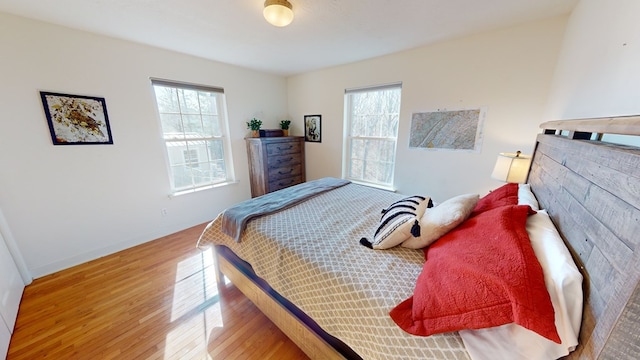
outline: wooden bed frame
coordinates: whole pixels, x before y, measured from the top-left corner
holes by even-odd
[[[528,181],[542,208],[547,210],[570,250],[584,277],[585,301],[579,347],[567,359],[615,359],[640,358],[640,223],[640,148],[601,142],[602,134],[640,135],[640,116],[554,121],[542,124],[543,133],[538,136]],[[255,276],[249,266],[241,261],[229,250],[216,247],[219,287],[225,287],[221,274],[225,275],[312,359],[359,359],[358,355],[336,339],[327,334],[297,309],[276,293],[263,281]]]
[[[540,126],[545,130],[538,137],[529,182],[542,208],[546,209],[566,242],[584,276],[585,301],[579,346],[568,358],[573,359],[640,359],[640,148],[601,142],[602,134],[640,135],[640,116],[625,117],[546,122]],[[558,136],[562,132],[567,132],[566,137]]]
[[[240,259],[229,249],[223,246],[216,245],[216,264],[219,268],[218,277],[218,287],[221,291],[225,286],[222,273],[275,324],[299,347],[312,359],[362,359],[352,350],[339,340],[326,333],[300,310],[268,286],[266,282],[255,275],[249,264]]]

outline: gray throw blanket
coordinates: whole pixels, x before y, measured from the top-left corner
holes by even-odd
[[[351,181],[335,178],[328,177],[303,183],[260,196],[237,204],[225,210],[222,214],[222,220],[221,224],[223,232],[233,238],[236,242],[240,242],[240,237],[248,221],[254,218],[288,208],[316,195],[348,184]]]

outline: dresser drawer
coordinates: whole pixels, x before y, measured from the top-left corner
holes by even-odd
[[[291,186],[298,184],[303,182],[301,174],[296,176],[284,179],[269,181],[269,191],[271,192],[275,191]]]
[[[266,145],[266,150],[267,156],[277,155],[294,154],[300,154],[300,142],[296,141],[288,141],[286,142],[279,142]]]
[[[300,164],[302,160],[299,154],[293,154],[279,155],[273,156],[269,156],[267,160],[268,168],[271,169]]]
[[[280,167],[276,168],[270,168],[268,174],[268,180],[270,181],[283,179],[301,175],[301,164],[296,164],[296,165]]]

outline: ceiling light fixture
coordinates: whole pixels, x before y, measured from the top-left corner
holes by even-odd
[[[263,14],[266,20],[271,24],[278,27],[283,27],[288,25],[292,22],[294,15],[292,10],[292,6],[290,2],[286,0],[266,0],[264,3],[264,9]]]

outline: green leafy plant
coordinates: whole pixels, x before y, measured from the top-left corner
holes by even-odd
[[[247,122],[247,128],[253,130],[251,131],[255,131],[260,130],[260,129],[262,125],[262,121],[256,118],[254,118]]]
[[[281,120],[280,123],[280,128],[284,130],[288,130],[291,122],[290,120]]]

